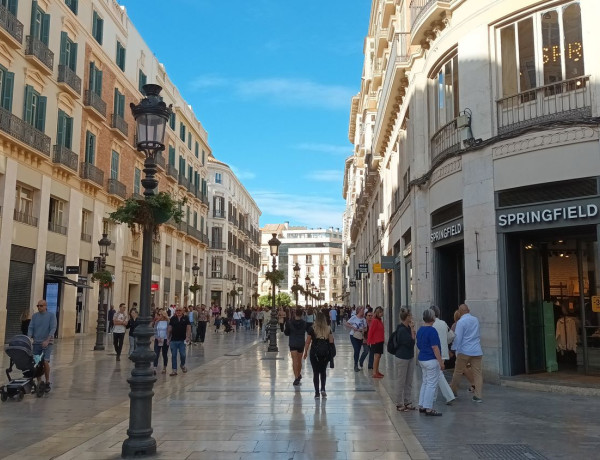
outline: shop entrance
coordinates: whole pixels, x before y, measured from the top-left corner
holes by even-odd
[[[507,236],[507,272],[508,295],[507,304],[511,373],[562,372],[600,373],[600,300],[597,290],[599,283],[597,265],[598,246],[594,228],[565,232],[526,233]]]
[[[440,309],[441,317],[449,326],[455,322],[453,316],[459,305],[465,302],[464,249],[464,244],[462,240],[455,243],[442,246],[435,248],[436,304]]]

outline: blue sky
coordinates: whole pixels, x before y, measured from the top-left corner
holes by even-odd
[[[367,32],[371,2],[366,0],[307,0],[303,2],[284,0],[121,0],[134,24],[168,73],[209,134],[209,143],[216,158],[229,164],[262,210],[260,225],[289,221],[291,225],[305,225],[312,227],[342,227],[341,216],[345,206],[342,194],[344,159],[353,152],[347,137],[351,97],[358,92],[361,80],[364,38]]]

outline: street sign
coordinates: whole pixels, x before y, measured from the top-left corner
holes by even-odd
[[[385,273],[386,271],[386,270],[382,268],[380,263],[377,263],[373,264],[373,273]]]
[[[79,266],[66,266],[66,270],[65,273],[68,274],[79,274]]]
[[[591,297],[592,311],[595,312],[600,312],[600,296],[593,296]]]
[[[366,263],[359,263],[358,266],[359,271],[362,273],[368,273],[368,264]]]

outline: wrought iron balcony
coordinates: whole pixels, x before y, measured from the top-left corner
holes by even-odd
[[[0,129],[22,142],[48,156],[50,155],[50,137],[14,115],[0,106]]]
[[[9,10],[0,4],[0,27],[5,31],[21,45],[23,41],[23,25]]]
[[[461,150],[461,142],[459,130],[457,128],[457,119],[454,119],[440,128],[431,138],[431,156],[432,162],[440,156],[452,153],[455,153]]]
[[[158,152],[155,158],[157,166],[163,170],[167,169],[166,168],[166,164],[164,156],[159,152]]]
[[[80,177],[85,180],[88,180],[93,182],[100,187],[102,187],[104,179],[104,172],[100,169],[90,163],[82,162],[80,165]]]
[[[225,218],[225,211],[223,210],[213,210],[213,217],[216,218]]]
[[[177,179],[178,177],[178,172],[174,165],[168,164],[166,170],[167,175],[172,177],[173,178]]]
[[[502,99],[497,101],[497,112],[498,134],[503,134],[540,124],[566,120],[571,121],[581,120],[592,116],[591,103],[591,90],[589,76],[582,76],[528,90]]]
[[[65,65],[59,64],[58,69],[58,83],[63,83],[71,89],[75,93],[79,96],[81,95],[81,80],[71,68]]]
[[[107,184],[107,189],[109,194],[116,195],[124,199],[128,198],[127,197],[126,186],[122,183],[115,179],[108,179]]]
[[[165,260],[164,265],[165,263],[165,267],[171,267],[171,261],[169,260]]]
[[[61,145],[54,145],[53,150],[53,161],[54,163],[63,165],[69,168],[75,172],[77,172],[78,166],[78,155],[76,154],[66,147]]]
[[[48,222],[48,230],[52,232],[64,235],[68,234],[67,233],[67,227],[51,222]]]
[[[209,247],[210,249],[219,250],[226,250],[226,245],[224,242],[220,241],[210,241]]]
[[[13,217],[15,221],[23,223],[32,226],[37,227],[38,225],[38,218],[28,214],[20,212],[15,209]]]
[[[85,90],[85,95],[84,104],[85,106],[93,108],[97,113],[103,117],[106,117],[106,102],[102,100],[101,96],[96,93],[95,91]]]
[[[26,39],[25,55],[34,57],[46,67],[50,72],[53,70],[54,54],[43,42],[34,36],[28,35]]]
[[[127,123],[121,115],[114,113],[112,117],[111,127],[119,131],[126,137],[128,136],[128,125]]]
[[[91,235],[83,232],[81,232],[81,236],[80,237],[81,241],[88,242],[86,243],[91,243]]]
[[[190,181],[185,177],[185,175],[180,173],[178,176],[178,184],[183,187],[187,189],[189,189],[190,185]]]

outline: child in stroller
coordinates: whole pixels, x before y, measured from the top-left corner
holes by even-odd
[[[39,398],[45,393],[45,385],[43,382],[36,384],[44,373],[44,352],[40,355],[34,355],[32,343],[29,337],[22,335],[15,335],[9,342],[5,350],[10,359],[10,365],[6,370],[6,374],[9,380],[7,385],[0,386],[0,399],[4,402],[10,397],[12,398],[16,396],[19,401],[23,399],[25,393],[35,393]],[[23,373],[23,377],[19,379],[12,379],[10,374],[13,370],[13,365]]]
[[[230,319],[224,316],[222,319],[222,324],[224,328],[224,332],[227,333],[231,332],[232,331],[232,327],[230,323]]]

